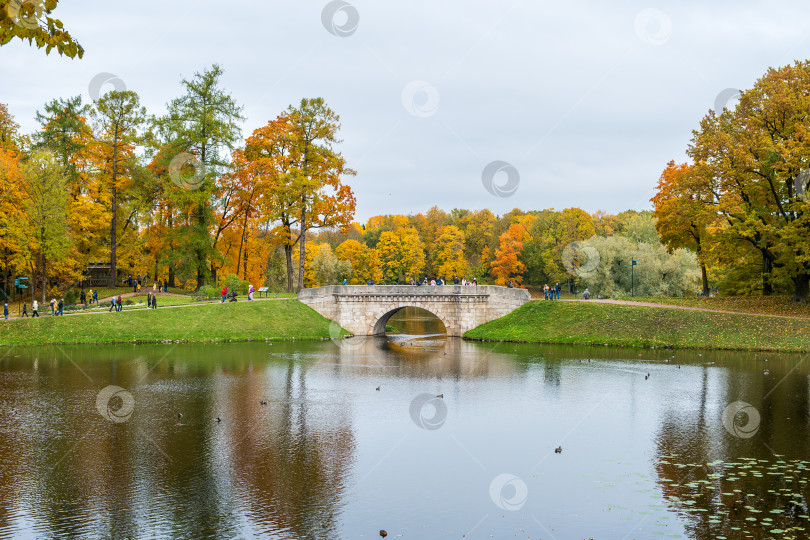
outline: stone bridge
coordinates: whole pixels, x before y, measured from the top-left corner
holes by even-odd
[[[467,331],[487,322],[504,316],[530,300],[530,294],[526,289],[510,288],[499,286],[467,286],[455,285],[433,286],[385,285],[352,285],[348,286],[329,286],[302,290],[297,296],[300,301],[355,335],[384,335],[387,321],[396,312],[405,307],[419,307],[435,315],[443,322],[448,336],[460,337]]]

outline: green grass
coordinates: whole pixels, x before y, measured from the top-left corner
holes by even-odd
[[[168,340],[203,341],[229,340],[236,341],[274,339],[317,339],[329,337],[330,321],[296,300],[204,304],[186,307],[150,310],[125,309],[118,313],[71,315],[60,317],[45,316],[35,319],[0,320],[0,345],[71,343],[159,342]]]
[[[766,317],[744,314],[727,314],[662,308],[576,302],[555,302],[533,301],[506,316],[478,327],[466,333],[465,338],[507,341],[571,344],[585,344],[627,346],[657,346],[672,345],[679,348],[784,351],[810,351],[810,325],[806,320]]]

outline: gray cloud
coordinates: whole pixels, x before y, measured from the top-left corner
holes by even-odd
[[[99,72],[116,73],[153,113],[163,112],[165,103],[180,93],[179,80],[215,62],[224,66],[226,87],[246,109],[245,135],[303,97],[322,96],[343,117],[344,156],[359,175],[350,181],[357,194],[360,221],[382,211],[404,213],[424,211],[434,204],[444,207],[488,207],[499,214],[513,209],[579,206],[590,211],[647,208],[659,175],[668,160],[681,159],[691,132],[724,88],[748,88],[768,67],[794,62],[806,49],[810,10],[800,2],[781,2],[777,10],[755,2],[652,6],[638,1],[615,6],[591,0],[580,4],[512,2],[353,2],[360,20],[354,33],[343,38],[327,32],[320,17],[327,1],[277,2],[255,1],[232,6],[219,2],[186,0],[173,2],[144,1],[136,6],[107,2],[60,3],[58,14],[87,51],[83,61],[48,56],[20,42],[3,47],[0,62],[1,97],[27,132],[36,129],[33,115],[50,98],[81,94],[87,99],[88,82]],[[495,159],[509,162],[520,171],[521,184],[513,197],[499,198],[487,193],[480,181],[483,168]],[[648,7],[664,11],[671,22],[671,32],[661,45],[640,38],[636,30],[636,16]],[[438,105],[427,114],[414,114],[403,105],[403,90],[414,81],[424,81],[438,92]]]

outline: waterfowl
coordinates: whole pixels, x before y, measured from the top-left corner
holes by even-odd
[[[260,405],[267,405],[267,401],[265,400],[260,400]]]
[[[444,397],[443,394],[439,394],[435,397],[439,398],[443,398]]]
[[[178,413],[177,416],[178,419],[182,419],[183,415],[182,413]]]
[[[388,535],[387,531],[384,530],[380,530],[379,535],[384,538]]]
[[[216,419],[215,419],[217,423],[221,422],[221,418],[220,417],[216,417]]]
[[[558,446],[554,451],[559,454],[563,451],[562,450],[561,446]]]
[[[379,385],[378,388],[377,386],[375,390],[377,391],[380,391],[380,387],[381,388]]]

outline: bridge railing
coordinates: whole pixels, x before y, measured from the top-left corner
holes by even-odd
[[[415,295],[486,295],[504,298],[513,298],[517,300],[528,300],[530,296],[527,289],[490,285],[466,286],[459,285],[425,286],[399,285],[335,285],[314,288],[304,289],[298,293],[299,299],[321,297],[333,295]]]

